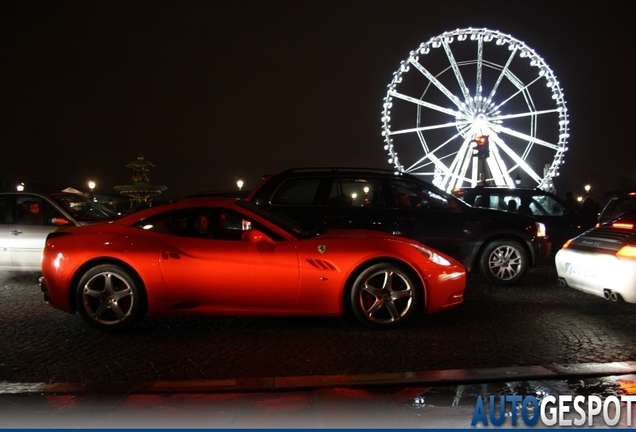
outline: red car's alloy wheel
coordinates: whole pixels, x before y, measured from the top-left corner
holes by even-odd
[[[399,326],[415,314],[421,295],[419,285],[409,271],[390,263],[380,263],[372,266],[363,271],[354,282],[351,294],[351,303],[354,314],[363,324],[377,328],[387,328]]]
[[[130,326],[140,318],[143,312],[143,297],[136,279],[126,270],[118,266],[112,265],[100,265],[90,269],[82,278],[76,290],[78,310],[83,319],[93,326],[102,330],[118,330]]]

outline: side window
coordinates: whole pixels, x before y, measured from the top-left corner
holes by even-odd
[[[479,194],[475,196],[474,205],[476,207],[489,207],[490,201],[489,203],[488,197],[480,194]]]
[[[241,240],[243,232],[250,229],[258,229],[275,240],[283,240],[281,236],[250,220],[243,218],[241,214],[229,209],[209,207],[200,207],[167,212],[139,221],[134,227],[161,233],[189,237],[207,239]]]
[[[211,208],[201,208],[192,208],[180,210],[174,212],[173,229],[173,233],[182,236],[201,238],[225,238],[227,224],[226,217],[227,209]]]
[[[377,179],[353,178],[341,178],[334,181],[327,200],[327,205],[336,206],[347,206],[360,207],[364,206],[379,207],[383,206],[381,190]]]
[[[32,195],[19,195],[16,200],[13,218],[14,222],[18,224],[31,225],[54,225],[51,220],[56,217],[63,217],[63,215],[51,204],[46,200],[38,196]]]
[[[170,219],[170,213],[166,212],[143,220],[134,225],[136,227],[145,230],[162,233],[168,234],[172,232],[171,228]]]
[[[272,199],[273,204],[283,205],[287,204],[304,205],[309,205],[313,204],[316,197],[316,194],[321,182],[321,178],[301,178],[299,179],[290,179],[283,183],[276,191]]]
[[[521,200],[517,197],[508,195],[508,196],[499,197],[501,198],[498,204],[498,208],[504,210],[513,212],[517,212],[521,204]]]
[[[563,216],[563,207],[553,198],[549,196],[538,195],[533,197],[533,201],[535,202],[538,213],[532,213],[536,214],[556,216]]]
[[[389,206],[395,208],[399,208],[412,207],[428,209],[446,209],[452,207],[448,198],[435,190],[418,183],[414,183],[406,180],[392,179],[389,182],[391,188],[392,196],[394,200]]]

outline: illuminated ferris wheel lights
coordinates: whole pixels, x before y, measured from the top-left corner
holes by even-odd
[[[412,139],[404,139],[414,133],[421,142],[424,155],[406,164],[408,172],[428,175],[434,165],[434,183],[446,190],[467,183],[476,183],[475,165],[471,163],[472,153],[464,148],[467,144],[467,136],[474,134],[490,134],[495,140],[502,132],[511,138],[504,142],[501,138],[493,142],[495,150],[504,151],[494,165],[490,166],[492,178],[486,180],[510,186],[510,173],[514,170],[521,168],[542,188],[553,187],[552,177],[558,175],[556,167],[563,162],[564,147],[569,136],[567,114],[564,98],[558,82],[549,67],[537,53],[522,42],[509,35],[483,28],[477,29],[468,28],[443,33],[422,44],[401,64],[392,81],[381,118],[384,130],[385,150],[389,153],[390,161],[398,171],[404,172],[404,166],[400,163],[392,144],[394,135],[396,147],[413,146]],[[412,95],[409,88],[401,89],[401,81],[409,82],[411,78],[406,74],[410,65],[417,69],[454,104],[458,110],[446,109],[436,103],[428,103],[420,96]],[[392,102],[397,104],[392,117],[401,116],[405,102],[417,106],[416,128],[408,129],[401,128],[397,135],[390,131],[389,95],[398,96]],[[430,49],[443,47],[452,73],[443,72],[434,76],[427,71],[417,54],[430,54]],[[556,153],[550,169],[543,168],[543,180],[531,166],[530,150],[534,154],[533,143],[545,145]],[[557,129],[558,143],[547,137],[538,139],[536,119],[539,114],[545,114],[555,120],[561,120]],[[468,40],[478,44],[477,58],[459,61],[449,44],[456,40],[458,45]],[[495,41],[498,46],[506,45],[509,52],[507,64],[486,60],[491,48],[482,52],[483,42]],[[541,77],[549,90],[544,92],[531,85],[536,81],[526,81],[525,75],[516,75],[516,64],[522,64]],[[501,108],[514,98],[514,86],[523,97],[528,109],[502,115]],[[425,116],[436,111],[454,115],[454,123],[430,123]],[[493,102],[492,97],[509,92],[498,84],[503,78],[513,85],[513,95],[504,96],[502,101]],[[435,137],[428,132],[435,130],[443,132],[448,125],[457,128],[435,146]],[[477,85],[472,89],[469,82],[462,79],[462,72],[476,67]],[[488,68],[499,72],[499,78],[492,88],[488,87],[496,80],[482,79],[482,75]],[[530,119],[527,132],[520,128],[519,122],[506,125],[507,120],[525,117]],[[454,84],[460,84],[462,94],[453,95],[450,90]],[[526,141],[525,136],[530,138],[524,148],[514,141],[519,139]],[[513,61],[514,57],[528,59],[523,62]],[[454,82],[445,83],[450,75]],[[534,103],[538,100],[542,106],[547,103],[547,108]],[[535,99],[535,93],[543,99]],[[413,157],[409,152],[406,159]],[[399,84],[401,92],[396,91]],[[543,119],[540,126],[546,124]],[[461,141],[456,145],[457,137]]]

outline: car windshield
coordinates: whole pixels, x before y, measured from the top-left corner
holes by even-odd
[[[51,198],[57,202],[60,206],[78,221],[95,220],[109,220],[117,218],[117,214],[106,207],[81,195],[75,194],[68,194],[64,193],[51,195]]]
[[[313,231],[308,231],[302,228],[296,221],[286,217],[272,213],[251,202],[240,200],[234,204],[258,215],[259,216],[267,220],[298,238],[307,238],[323,234],[327,230],[322,227]]]

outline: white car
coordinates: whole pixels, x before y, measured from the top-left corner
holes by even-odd
[[[61,227],[82,225],[108,221],[116,219],[117,215],[106,207],[102,206],[79,194],[61,192],[48,194],[25,192],[7,192],[0,194],[0,270],[33,271],[40,271],[42,254],[47,235]]]
[[[556,254],[555,261],[559,285],[566,286],[613,301],[624,301],[630,303],[636,303],[636,212],[631,212],[591,229],[567,242]]]

